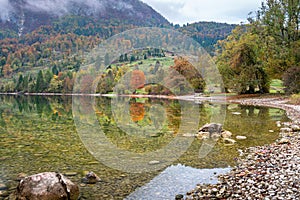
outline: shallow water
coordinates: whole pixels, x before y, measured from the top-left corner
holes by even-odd
[[[238,149],[243,149],[250,146],[263,145],[275,141],[278,137],[278,128],[275,121],[288,121],[284,111],[278,109],[248,106],[204,103],[199,105],[192,102],[174,100],[142,99],[92,97],[67,97],[15,96],[0,96],[0,185],[6,185],[0,189],[11,193],[18,183],[19,177],[47,171],[56,171],[67,175],[73,181],[80,184],[81,179],[87,171],[93,171],[101,178],[101,182],[94,185],[80,185],[81,199],[139,199],[140,191],[146,191],[142,188],[163,184],[165,187],[158,187],[150,192],[164,196],[174,196],[183,189],[174,190],[174,187],[167,187],[168,182],[172,186],[173,181],[165,178],[160,178],[164,173],[177,174],[172,169],[179,168],[182,173],[177,176],[193,189],[196,183],[203,180],[196,176],[188,176],[192,170],[203,169],[226,168],[235,164],[235,159],[238,155]],[[218,122],[224,124],[224,128],[231,131],[234,139],[237,135],[247,136],[247,140],[239,141],[233,146],[227,146],[220,140],[200,141],[191,137],[182,136],[195,134],[199,127],[210,122]]]
[[[141,199],[145,200],[162,199],[174,199],[174,194],[184,194],[188,191],[192,190],[196,185],[200,183],[207,184],[217,184],[217,177],[219,174],[223,174],[231,170],[228,168],[223,168],[201,169],[196,169],[191,167],[187,167],[179,164],[175,166],[173,165],[168,167],[161,173],[145,185],[139,188],[128,196],[125,200],[130,200]]]

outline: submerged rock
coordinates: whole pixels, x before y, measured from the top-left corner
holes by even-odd
[[[208,132],[198,132],[197,136],[196,137],[201,140],[202,139],[209,139],[210,137],[210,133]]]
[[[149,165],[153,165],[160,164],[160,161],[154,160],[152,161],[151,162],[150,160]]]
[[[225,144],[234,144],[237,142],[235,140],[228,138],[224,138],[223,140]]]
[[[89,172],[88,172],[84,178],[82,180],[83,183],[90,184],[94,184],[102,180],[93,172],[91,171]]]
[[[215,133],[221,133],[222,131],[222,124],[214,123],[209,123],[211,124],[207,124],[200,128],[199,132],[209,132],[210,134]]]
[[[233,134],[229,131],[226,130],[221,133],[222,138],[230,138],[232,135]]]
[[[244,140],[248,138],[245,136],[236,136],[236,139],[240,140]]]
[[[199,139],[205,139],[216,138],[214,139],[221,137],[224,139],[226,138],[230,138],[232,137],[232,133],[231,132],[227,130],[223,130],[222,125],[223,124],[213,123],[209,123],[211,124],[207,124],[200,128],[198,134],[195,136]]]
[[[46,172],[26,177],[21,180],[17,188],[16,195],[16,199],[21,200],[28,200],[26,199],[35,200],[77,200],[79,195],[79,187],[61,174],[53,172]]]

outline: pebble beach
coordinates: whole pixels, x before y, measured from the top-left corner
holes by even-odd
[[[279,138],[275,143],[258,147],[251,147],[243,151],[237,160],[237,164],[229,173],[223,174],[218,176],[218,183],[213,185],[211,184],[207,185],[199,184],[192,190],[187,192],[184,198],[187,200],[206,199],[260,199],[271,200],[276,199],[289,200],[300,199],[300,112],[300,105],[292,105],[288,103],[288,99],[283,97],[274,97],[272,98],[256,98],[229,100],[230,103],[236,103],[244,105],[249,105],[273,107],[284,109],[292,122],[277,122],[277,126],[280,127],[280,133],[273,134],[279,134]],[[183,199],[182,195],[177,195],[174,199]]]

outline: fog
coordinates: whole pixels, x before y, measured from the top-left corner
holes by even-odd
[[[133,6],[125,0],[0,0],[0,16],[2,21],[10,20],[9,19],[12,13],[18,14],[16,10],[16,6],[20,6],[23,10],[27,10],[39,12],[46,12],[54,15],[61,16],[70,13],[77,13],[82,11],[82,9],[89,12],[86,14],[95,14],[101,12],[105,12],[105,9],[109,7],[119,10],[129,10],[133,8]]]

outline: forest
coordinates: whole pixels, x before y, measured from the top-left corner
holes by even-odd
[[[159,25],[162,27],[170,28],[188,35],[200,43],[213,58],[223,78],[223,84],[224,92],[232,92],[240,94],[253,93],[269,93],[271,81],[275,79],[282,80],[287,94],[300,93],[300,38],[299,33],[300,1],[267,0],[256,13],[249,13],[248,24],[233,25],[210,22],[199,22],[182,26],[170,24]],[[39,93],[73,93],[74,79],[85,74],[79,67],[84,63],[85,55],[106,39],[121,32],[142,26],[143,25],[129,22],[123,23],[113,19],[100,22],[95,19],[84,16],[65,16],[47,25],[42,26],[20,37],[16,32],[10,29],[0,29],[0,92]],[[114,81],[118,81],[118,76],[124,74],[128,68],[124,67],[133,62],[140,62],[149,58],[164,57],[162,49],[147,49],[150,51],[139,56],[132,54],[114,55],[124,64],[107,71],[101,75],[97,91],[103,93],[113,91]],[[204,92],[205,86],[199,77],[197,89]],[[174,69],[178,68],[184,61],[179,58],[172,65]],[[185,72],[181,75],[193,77],[190,73]],[[88,83],[90,77],[85,76]],[[185,70],[192,70],[188,66]],[[166,41],[170,38],[162,38]]]
[[[271,80],[276,79],[282,80],[285,87],[285,92],[289,94],[300,92],[300,34],[299,30],[300,8],[300,1],[273,0],[269,0],[261,4],[261,9],[254,13],[249,13],[249,24],[244,27],[238,26],[233,30],[231,35],[224,40],[218,41],[216,51],[216,61],[223,78],[225,91],[234,91],[240,94],[260,92],[261,93],[268,93],[270,89],[270,84]]]

